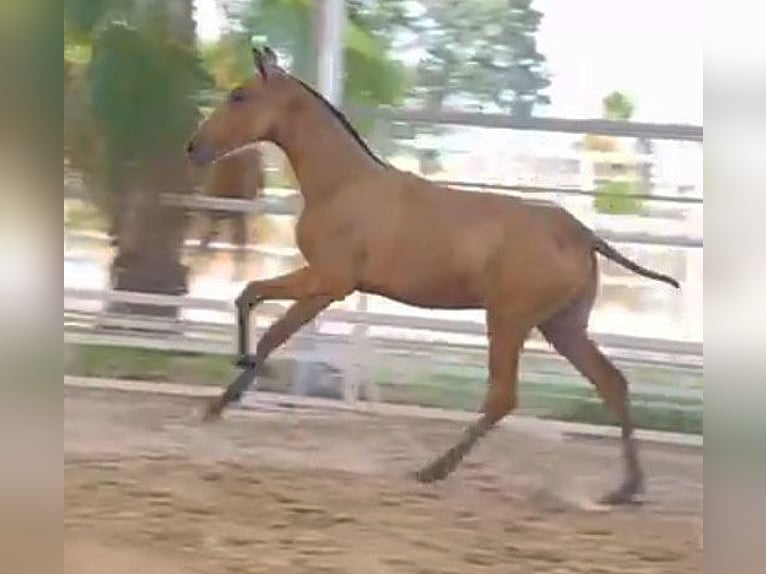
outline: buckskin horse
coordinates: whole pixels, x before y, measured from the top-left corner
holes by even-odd
[[[228,94],[228,98],[203,121],[187,145],[190,161],[204,166],[224,154],[257,141],[271,141],[285,152],[298,179],[305,205],[296,225],[296,242],[307,264],[283,276],[248,283],[236,300],[240,333],[238,363],[257,373],[271,352],[334,301],[341,301],[354,291],[380,295],[417,307],[451,309],[485,309],[489,382],[479,416],[449,449],[414,474],[418,481],[430,482],[446,478],[481,437],[516,407],[519,356],[529,332],[537,327],[551,345],[594,385],[608,408],[620,419],[624,476],[620,485],[600,500],[613,504],[630,503],[643,491],[643,474],[635,441],[626,379],[588,336],[588,321],[597,291],[597,253],[638,274],[680,288],[676,279],[647,269],[623,256],[561,207],[490,193],[479,194],[440,186],[415,175],[393,168],[374,155],[342,114],[307,85],[281,68],[271,48],[253,49],[256,74]],[[295,301],[282,317],[270,326],[257,343],[254,355],[248,354],[246,321],[253,306],[272,299]],[[217,419],[226,405],[239,398],[253,379],[241,376],[207,406],[204,420]]]

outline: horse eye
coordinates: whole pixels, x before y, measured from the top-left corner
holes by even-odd
[[[243,89],[234,89],[230,94],[230,101],[235,102],[241,102],[245,100],[246,99],[246,95]]]

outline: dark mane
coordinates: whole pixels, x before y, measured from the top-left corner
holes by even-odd
[[[388,168],[388,164],[381,159],[371,150],[367,144],[351,124],[344,114],[324,98],[323,96],[310,86],[298,78],[295,78],[297,82],[325,106],[340,122],[346,130],[363,149],[367,154],[371,158],[377,163]]]

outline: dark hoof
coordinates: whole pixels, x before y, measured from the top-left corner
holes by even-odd
[[[615,506],[642,506],[645,502],[640,494],[632,493],[625,493],[618,490],[601,497],[598,501],[600,505]]]
[[[217,398],[210,401],[207,405],[203,414],[202,419],[203,423],[209,423],[220,419],[222,411],[224,406],[220,398]]]
[[[432,472],[428,472],[425,470],[419,470],[421,471],[416,471],[412,473],[412,477],[418,482],[425,484],[429,484],[434,482],[437,480],[435,476]]]
[[[625,505],[642,505],[645,501],[643,497],[643,488],[641,483],[631,481],[624,484],[615,490],[605,495],[598,501],[600,504],[616,506]]]
[[[447,477],[448,473],[444,465],[434,464],[435,465],[430,465],[414,473],[414,477],[419,483],[430,484],[444,479]]]

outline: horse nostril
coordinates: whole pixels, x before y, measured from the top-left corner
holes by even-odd
[[[193,142],[193,141],[190,140],[187,145],[186,150],[187,153],[190,154],[194,152],[195,146]]]

